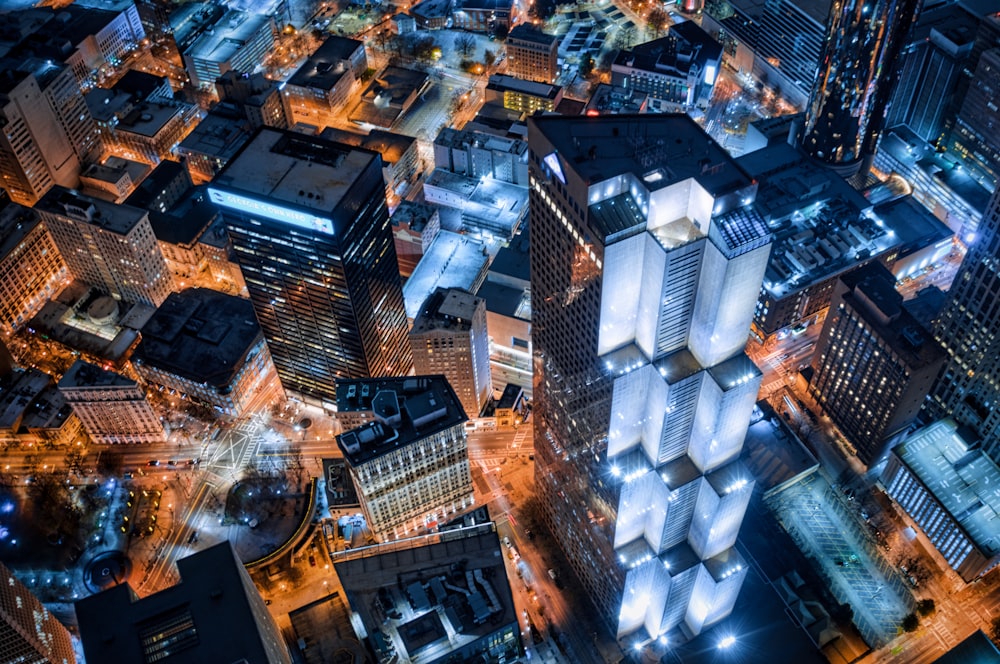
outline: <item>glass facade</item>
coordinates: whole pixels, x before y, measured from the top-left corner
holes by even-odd
[[[678,628],[694,635],[731,611],[746,567],[732,548],[753,486],[738,458],[761,375],[742,351],[770,249],[768,232],[751,208],[757,185],[685,115],[589,118],[534,118],[529,121],[532,237],[531,268],[535,378],[536,478],[549,526],[592,599],[623,643],[643,643]]]
[[[335,206],[325,215],[272,197],[269,201],[253,191],[254,183],[220,178],[213,186],[211,196],[221,206],[241,270],[283,387],[303,398],[321,403],[334,403],[336,379],[406,375],[412,364],[396,258],[389,223],[379,157],[369,160],[362,171],[348,173],[331,148],[337,144],[319,141],[318,149],[328,150],[330,164],[339,164],[334,173],[350,183]],[[297,140],[278,141],[271,149],[316,166],[304,152],[296,156]],[[260,136],[280,136],[280,132],[265,130]],[[259,203],[252,206],[241,203],[248,197]],[[338,146],[343,152],[356,150],[347,146]],[[243,153],[250,160],[257,155]]]
[[[813,157],[832,166],[851,167],[856,171],[864,157],[874,154],[886,107],[896,76],[895,70],[900,54],[921,6],[921,0],[835,0],[831,6],[825,48],[819,67],[819,72],[807,109],[802,145],[805,151]]]

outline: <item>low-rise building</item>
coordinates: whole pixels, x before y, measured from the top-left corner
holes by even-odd
[[[514,8],[514,0],[456,0],[452,15],[453,27],[474,32],[480,32],[492,35],[501,32],[505,32],[509,29]]]
[[[395,210],[390,218],[400,275],[404,277],[410,277],[422,257],[429,249],[441,228],[439,210],[434,206],[403,200]]]
[[[182,53],[185,66],[193,86],[208,88],[214,86],[216,79],[228,71],[253,73],[275,44],[275,25],[271,16],[256,14],[235,10],[230,10],[211,26],[207,28]]]
[[[193,182],[200,184],[208,183],[251,138],[251,129],[235,106],[220,102],[206,116],[177,146],[177,154],[183,161],[190,173]]]
[[[389,66],[371,80],[362,93],[360,101],[349,114],[349,120],[363,126],[390,130],[400,118],[426,89],[430,84],[430,77],[424,72],[393,66]]]
[[[378,540],[383,542],[434,529],[438,524],[472,507],[474,500],[465,429],[467,418],[455,393],[443,375],[400,378],[337,381],[337,414],[352,414],[348,421],[368,421],[337,436],[337,442],[347,461],[371,532]]]
[[[250,300],[207,289],[192,288],[170,295],[141,329],[141,340],[132,357],[133,366],[150,387],[198,403],[226,416],[239,417],[261,390],[277,387],[275,370]]]
[[[424,199],[429,203],[452,209],[460,219],[462,229],[473,236],[487,240],[498,239],[504,242],[508,241],[516,234],[527,214],[528,208],[528,187],[497,180],[488,176],[474,177],[461,175],[437,167],[424,182]]]
[[[692,21],[672,24],[666,37],[654,40],[620,52],[612,64],[611,73],[611,85],[646,95],[652,100],[665,102],[660,111],[679,112],[708,108],[721,65],[722,46]]]
[[[289,78],[283,91],[292,114],[292,124],[299,122],[319,126],[333,125],[331,118],[341,114],[352,92],[357,90],[368,64],[364,43],[358,40],[336,36],[328,36],[323,43]]]
[[[362,549],[337,558],[334,564],[347,596],[358,637],[367,643],[379,662],[399,661],[441,664],[448,662],[514,662],[523,657],[518,617],[507,580],[501,547],[493,524],[488,522],[447,531],[435,543],[414,542],[413,546],[401,549],[398,545]]]
[[[81,427],[81,423],[55,385],[52,376],[38,370],[30,369],[14,369],[0,376],[0,445],[16,447],[43,444],[62,446],[83,441],[86,436]]]
[[[186,168],[178,162],[167,160],[163,160],[152,171],[135,189],[125,201],[126,205],[145,209],[151,212],[165,212],[179,202],[183,196],[191,190],[194,185]]]
[[[469,129],[459,130],[445,127],[439,133],[434,142],[434,162],[436,167],[473,178],[490,177],[500,181],[524,186],[528,186],[528,149],[527,142],[521,139],[497,136],[484,132]]]
[[[486,278],[476,294],[486,302],[487,331],[490,339],[490,352],[491,372],[495,390],[502,390],[508,385],[518,385],[529,398],[532,392],[531,301],[529,258],[529,225],[506,246],[500,250],[490,265]]]
[[[221,102],[227,102],[236,106],[253,129],[266,126],[282,129],[287,129],[293,124],[285,96],[281,93],[281,84],[265,77],[262,73],[249,74],[230,70],[215,80],[216,92]]]
[[[78,417],[93,443],[100,444],[137,444],[165,441],[165,433],[159,418],[147,401],[145,391],[138,383],[124,376],[83,361],[77,360],[58,383],[59,389]]]
[[[1000,468],[971,440],[965,437],[968,430],[961,430],[953,420],[943,420],[919,430],[893,449],[880,480],[892,500],[930,541],[952,569],[967,583],[975,580],[993,568],[1000,560],[1000,529],[996,517],[1000,510],[1000,498],[994,488],[1000,484]]]
[[[485,99],[487,103],[495,102],[502,104],[504,108],[523,113],[532,114],[539,110],[548,112],[552,112],[562,99],[563,93],[563,87],[526,80],[501,74],[495,74],[490,76],[485,92]]]
[[[378,152],[382,158],[384,179],[386,184],[386,197],[391,208],[399,204],[401,198],[416,179],[420,162],[417,139],[402,134],[374,129],[367,134],[361,134],[331,127],[322,131],[320,137],[329,140]]]

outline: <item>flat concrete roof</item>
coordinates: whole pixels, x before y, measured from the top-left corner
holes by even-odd
[[[290,661],[284,643],[262,640],[261,630],[269,626],[278,634],[261,597],[227,541],[176,561],[180,579],[177,584],[140,599],[127,583],[77,601],[75,607],[86,658],[95,662],[153,662],[150,653],[176,661],[193,662],[255,662]],[[172,629],[175,637],[165,644],[162,639],[143,639]],[[283,660],[273,657],[276,651],[284,651]]]
[[[653,191],[693,177],[711,194],[718,195],[751,186],[753,180],[734,159],[686,114],[592,116],[539,116],[528,118],[529,122],[551,142],[567,167],[576,171],[584,182],[597,183],[625,173],[632,173],[639,181],[659,167],[667,176],[646,184]]]
[[[228,386],[242,368],[244,358],[257,343],[261,335],[261,330],[255,316],[252,303],[245,299],[204,288],[190,288],[178,293],[171,293],[141,329],[142,338],[132,357],[145,364],[186,379],[220,388]]]
[[[136,207],[116,204],[93,197],[56,185],[45,194],[33,208],[39,211],[63,217],[68,217],[78,221],[85,221],[104,230],[122,235],[127,235],[148,216],[147,211]]]
[[[338,412],[373,412],[377,420],[336,436],[338,445],[352,466],[357,466],[468,420],[453,389],[443,375],[336,381]]]
[[[193,58],[218,62],[227,62],[259,31],[272,21],[271,17],[231,9],[215,23],[211,32],[205,31],[197,38],[184,54]]]
[[[33,209],[22,206],[16,203],[10,202],[0,210],[0,260],[4,259],[37,227],[40,222],[38,215]]]
[[[111,371],[107,371],[98,366],[78,359],[63,376],[58,385],[61,390],[84,389],[110,387],[138,387],[136,382],[120,374]]]
[[[470,330],[471,322],[477,308],[484,305],[483,300],[475,295],[461,288],[440,288],[428,297],[414,321],[410,334],[418,334],[435,330]]]
[[[474,239],[448,231],[441,231],[422,258],[403,287],[404,304],[408,318],[413,319],[418,315],[421,306],[429,294],[438,288],[463,288],[472,292],[478,288],[480,279],[484,277],[488,261],[485,245]]]
[[[293,74],[286,83],[293,86],[330,91],[351,68],[351,58],[358,49],[364,49],[363,42],[353,39],[337,36],[329,36],[320,46]]]
[[[380,638],[371,636],[380,632],[381,637],[405,648],[400,660],[421,664],[447,660],[450,653],[481,639],[512,623],[516,634],[518,620],[504,566],[503,552],[496,531],[483,525],[470,530],[475,534],[463,535],[463,531],[451,531],[441,535],[441,542],[406,549],[386,545],[360,550],[365,555],[354,555],[334,564],[351,606],[374,642]],[[375,608],[377,597],[387,611],[400,617],[384,620]]]
[[[383,162],[390,165],[398,163],[406,152],[415,142],[416,138],[393,132],[374,129],[367,134],[357,133],[332,127],[328,127],[319,134],[321,138],[378,152],[382,157]]]
[[[959,433],[957,424],[952,420],[943,420],[917,431],[892,451],[935,497],[987,557],[1000,553],[1000,468],[980,449],[972,447]]]
[[[213,184],[243,192],[255,198],[287,203],[299,208],[307,208],[327,216],[334,210],[362,172],[379,156],[371,151],[347,146],[315,137],[263,127],[214,179]]]

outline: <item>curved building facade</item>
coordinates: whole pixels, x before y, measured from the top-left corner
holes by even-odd
[[[807,107],[806,120],[801,142],[804,150],[814,158],[832,167],[844,176],[854,175],[873,156],[896,75],[896,69],[901,50],[921,8],[922,0],[835,0],[832,5],[828,22],[826,42],[816,82]]]

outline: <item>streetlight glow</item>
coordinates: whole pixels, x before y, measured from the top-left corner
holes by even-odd
[[[720,640],[718,644],[718,649],[727,649],[733,646],[736,642],[736,637],[732,635],[728,635]]]

